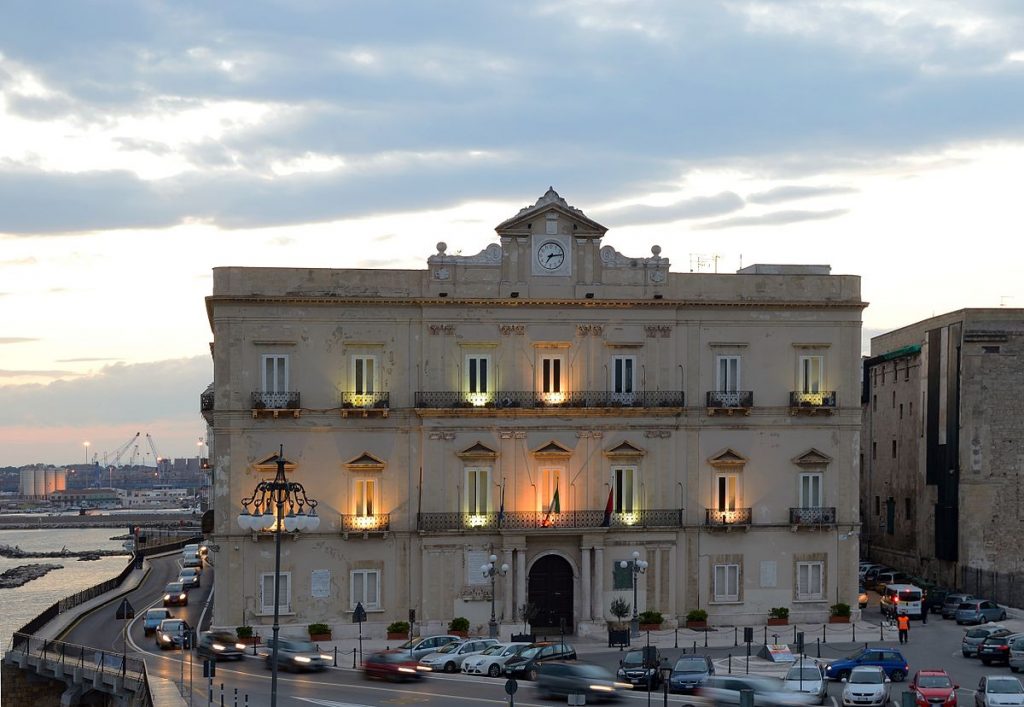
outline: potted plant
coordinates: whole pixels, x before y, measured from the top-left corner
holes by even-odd
[[[843,603],[838,603],[830,606],[830,612],[829,623],[850,623],[851,609],[849,604]]]
[[[638,618],[639,626],[639,630],[644,631],[660,630],[663,622],[663,616],[659,611],[647,610],[639,614]]]
[[[456,617],[451,620],[448,627],[449,632],[453,635],[457,635],[464,638],[468,637],[468,634],[470,623],[468,619],[464,617]]]
[[[707,611],[700,609],[696,609],[688,612],[686,619],[686,627],[690,629],[699,630],[707,630]]]
[[[392,640],[407,639],[409,633],[410,625],[407,621],[396,621],[387,626],[387,639]]]
[[[631,606],[630,604],[620,597],[613,600],[610,605],[610,612],[617,620],[615,628],[620,629],[624,628],[624,619],[630,614]]]
[[[261,641],[259,635],[254,635],[253,628],[249,626],[240,626],[236,628],[236,635],[241,643],[249,645],[257,644]]]
[[[313,623],[308,626],[308,631],[311,641],[327,641],[331,640],[331,628],[325,623]]]
[[[623,620],[630,614],[631,609],[631,605],[620,597],[613,600],[610,605],[610,612],[617,620],[609,623],[608,630],[608,647],[618,646],[621,647],[630,645],[630,631]]]
[[[788,625],[789,609],[786,607],[776,607],[770,609],[767,625],[771,626]]]

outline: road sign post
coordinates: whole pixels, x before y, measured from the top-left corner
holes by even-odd
[[[358,623],[359,627],[358,645],[359,659],[361,665],[363,659],[362,650],[362,634],[361,625],[367,618],[366,612],[361,602],[358,602],[353,612],[353,622]]]
[[[127,651],[126,638],[128,622],[135,618],[135,611],[128,599],[124,598],[118,607],[115,613],[115,619],[124,621],[122,629],[122,643],[123,647],[122,664],[122,679],[126,676]]]
[[[505,691],[509,696],[509,703],[510,707],[514,707],[514,695],[518,688],[517,682],[514,678],[510,677],[506,682],[504,687]]]

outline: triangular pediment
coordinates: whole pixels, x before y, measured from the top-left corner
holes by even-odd
[[[498,455],[497,451],[478,441],[471,446],[457,453],[458,457],[465,460],[476,460],[485,459],[492,460],[496,459]]]
[[[260,460],[253,462],[252,466],[258,471],[262,473],[276,473],[278,466],[278,462],[281,458],[278,453],[274,453]],[[284,457],[285,473],[293,472],[298,465]]]
[[[552,439],[544,445],[532,451],[532,455],[538,458],[567,458],[572,455],[572,451]]]
[[[364,451],[363,453],[356,457],[345,463],[345,467],[352,471],[383,471],[385,465],[384,461],[369,453]]]
[[[802,454],[792,459],[793,463],[800,466],[825,466],[832,462],[832,458],[828,455],[814,448],[811,448]]]
[[[552,212],[558,213],[571,226],[570,230],[572,235],[579,238],[585,237],[600,238],[606,233],[607,228],[589,218],[579,209],[568,204],[553,188],[549,187],[548,191],[531,206],[526,206],[515,215],[498,225],[495,230],[501,236],[524,236],[533,234],[531,225],[546,214]],[[543,235],[542,231],[537,235]]]
[[[747,458],[734,450],[728,448],[712,456],[708,460],[709,464],[715,467],[742,467],[748,462]]]
[[[611,459],[634,458],[645,456],[646,452],[642,449],[637,447],[627,441],[623,441],[618,444],[604,451],[604,455]]]

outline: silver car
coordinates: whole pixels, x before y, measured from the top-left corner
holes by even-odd
[[[717,705],[740,705],[740,690],[749,689],[753,691],[754,706],[759,707],[800,707],[813,704],[814,698],[809,695],[784,690],[782,679],[766,677],[726,675],[712,675],[696,691],[697,695]]]
[[[975,695],[975,707],[1024,707],[1024,688],[1018,678],[1010,676],[1000,676],[994,675],[982,677],[979,682],[977,691]]]
[[[419,660],[419,669],[426,671],[454,673],[459,671],[463,661],[468,657],[482,652],[490,646],[498,642],[497,639],[472,639],[459,643],[451,643],[441,648],[438,652],[427,655]]]
[[[963,657],[977,657],[979,646],[983,643],[985,639],[991,636],[1008,636],[1011,632],[1003,626],[993,624],[993,625],[977,627],[969,630],[965,633],[961,646]]]
[[[843,678],[844,687],[842,694],[842,703],[844,707],[864,706],[881,707],[889,703],[891,681],[886,675],[884,669],[878,666],[858,666],[851,671],[849,678]]]
[[[805,693],[814,697],[819,705],[823,704],[827,693],[827,681],[821,667],[815,663],[804,662],[802,666],[798,663],[793,665],[788,671],[784,678],[783,683],[784,688],[796,692]]]
[[[516,655],[532,644],[523,642],[514,642],[503,644],[499,643],[488,647],[481,653],[466,657],[462,663],[462,672],[467,674],[486,675],[493,677],[498,677],[502,675],[505,661],[510,657]]]
[[[407,651],[411,659],[417,660],[429,654],[436,652],[449,643],[460,642],[464,639],[455,635],[435,635],[426,637],[412,639],[397,647],[397,650]]]
[[[1009,666],[1012,672],[1019,672],[1024,666],[1024,636],[1013,639],[1010,643],[1010,649]]]
[[[957,609],[954,616],[957,624],[980,624],[992,621],[1005,621],[1007,616],[1005,610],[993,601],[978,599],[972,599],[961,603]]]

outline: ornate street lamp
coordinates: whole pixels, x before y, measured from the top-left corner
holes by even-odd
[[[491,614],[489,624],[489,638],[498,638],[498,625],[496,620],[495,607],[495,583],[497,575],[506,576],[510,567],[506,564],[502,564],[500,568],[496,566],[497,556],[491,553],[488,563],[481,566],[481,571],[484,577],[490,579],[491,587]]]
[[[281,536],[283,531],[292,532],[304,530],[315,531],[319,526],[320,520],[316,513],[317,501],[307,497],[304,488],[300,483],[288,481],[285,474],[285,464],[282,445],[279,449],[276,475],[272,481],[261,481],[251,496],[241,501],[243,508],[237,518],[239,526],[246,530],[259,531],[270,527],[275,536],[274,598],[272,664],[271,707],[277,707],[278,652]]]
[[[640,554],[637,550],[632,553],[633,558],[632,565],[626,560],[620,561],[620,568],[625,569],[630,568],[632,573],[633,593],[633,609],[630,629],[632,638],[639,637],[639,627],[637,605],[637,593],[638,575],[645,573],[648,566],[647,562],[639,559]]]

